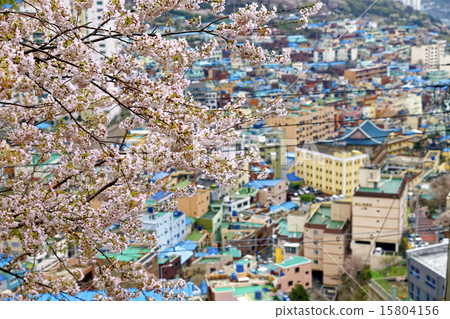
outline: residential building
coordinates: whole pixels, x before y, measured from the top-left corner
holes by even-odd
[[[198,225],[202,226],[203,229],[207,231],[211,234],[210,237],[212,242],[219,242],[222,238],[222,231],[221,229],[223,217],[222,211],[221,210],[216,212],[210,211],[199,217],[196,221]]]
[[[407,191],[405,178],[401,177],[400,178],[387,175],[382,175],[379,168],[372,166],[359,169],[359,186],[353,196],[352,221],[352,232],[353,234],[351,246],[353,254],[357,255],[368,261],[368,257],[372,254],[376,247],[380,247],[387,251],[398,252],[402,235],[406,225],[407,203]]]
[[[420,11],[421,9],[421,0],[400,0],[405,6],[409,6],[413,8],[415,10]]]
[[[411,64],[420,64],[424,65],[428,69],[440,69],[440,65],[443,64],[443,60],[445,55],[446,41],[444,40],[439,40],[427,45],[415,46],[411,46]]]
[[[287,189],[287,184],[285,180],[281,179],[275,179],[273,180],[254,180],[245,185],[245,187],[252,187],[256,189],[260,189],[264,191],[258,193],[258,202],[262,205],[270,204],[275,205],[280,205],[286,201]]]
[[[155,276],[155,278],[159,278],[158,255],[159,247],[151,247],[139,246],[133,244],[123,251],[119,253],[109,253],[107,252],[104,254],[99,253],[97,256],[98,263],[103,264],[107,264],[107,258],[113,258],[120,262],[128,263],[129,262],[136,262],[144,269]],[[70,264],[76,268],[82,266],[77,258],[70,259]],[[60,265],[56,265],[58,271],[62,271],[65,269]],[[71,273],[66,273],[65,276],[71,276]],[[95,270],[92,275],[92,278],[95,277]]]
[[[306,289],[312,288],[312,267],[313,263],[310,259],[300,256],[292,256],[282,262],[268,267],[271,271],[271,273],[275,275],[276,279],[273,284],[280,292],[290,293],[293,288],[298,284],[302,285]]]
[[[158,246],[163,249],[169,246],[175,245],[182,241],[186,235],[186,215],[179,211],[173,212],[153,212],[153,208],[150,206],[148,214],[144,214],[141,218],[143,223],[142,230],[149,232],[154,232],[157,240]]]
[[[387,66],[388,65],[382,64],[381,65],[367,66],[368,67],[356,68],[346,69],[344,73],[345,78],[350,82],[354,84],[363,81],[371,81],[374,77],[380,78],[387,77],[388,73]]]
[[[369,156],[358,151],[346,151],[328,146],[322,145],[315,147],[310,147],[298,148],[296,152],[296,175],[303,179],[305,185],[321,189],[324,193],[331,194],[342,194],[346,196],[351,196],[358,185],[358,172],[359,168],[367,164],[369,160]]]
[[[334,121],[334,107],[330,106],[322,106],[316,105],[312,104],[306,104],[296,107],[290,107],[288,115],[284,117],[272,117],[267,119],[266,122],[267,126],[280,128],[286,131],[286,145],[288,151],[294,151],[297,145],[301,145],[306,142],[334,137],[334,130],[335,126]]]
[[[160,277],[159,278],[168,280],[176,278],[177,274],[181,273],[182,266],[181,259],[181,255],[176,253],[173,253],[161,258],[158,259],[158,264]]]
[[[351,201],[346,200],[342,201],[336,201],[332,203],[327,203],[317,204],[312,206],[310,216],[304,227],[305,232],[304,239],[304,256],[312,261],[312,270],[322,272],[322,282],[324,286],[333,287],[341,284],[341,277],[342,273],[339,265],[342,265],[349,251],[350,245],[349,239],[351,214]]]
[[[176,199],[178,203],[178,207],[186,216],[190,216],[198,218],[200,216],[204,214],[209,211],[210,197],[210,191],[207,189],[202,189],[198,187],[194,195],[189,197],[184,197]],[[184,180],[173,186],[171,190],[178,189],[182,189],[189,186],[193,182],[189,180]]]
[[[433,301],[442,300],[445,294],[446,272],[448,256],[448,243],[442,243],[414,249],[406,251],[407,271],[407,276],[409,287],[409,296],[411,300],[422,301]]]

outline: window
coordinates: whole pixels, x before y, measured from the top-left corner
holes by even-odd
[[[306,271],[305,274],[308,275],[309,273],[309,271]]]
[[[299,267],[296,267],[295,270],[296,273],[298,273],[300,269]]]
[[[289,281],[288,284],[288,286],[292,286],[293,285],[293,281]]]
[[[414,284],[412,283],[410,283],[410,299],[413,300],[414,298]]]
[[[309,286],[309,282],[306,282],[305,285],[306,287]]]
[[[430,296],[427,292],[426,295],[426,301],[430,301]]]
[[[314,260],[314,264],[318,265],[316,264],[318,264],[318,260]]]
[[[215,268],[211,268],[210,271],[211,273],[216,271],[216,269]]]
[[[433,289],[437,288],[436,287],[436,279],[431,277],[428,274],[426,277],[426,285]]]
[[[416,300],[420,300],[420,288],[418,285],[416,290],[417,290]]]
[[[318,250],[314,250],[314,254],[317,255],[318,255]]]
[[[420,277],[420,272],[418,268],[413,265],[411,265],[410,270],[410,274],[417,279],[421,278]]]
[[[314,235],[318,235],[318,230],[314,230],[313,233]]]

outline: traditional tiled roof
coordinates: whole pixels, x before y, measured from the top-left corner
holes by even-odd
[[[347,145],[351,145],[372,146],[381,145],[393,130],[388,130],[380,128],[374,124],[370,120],[366,120],[357,127],[349,128],[346,131],[342,136],[333,140],[326,140],[322,142],[329,143],[344,143]]]

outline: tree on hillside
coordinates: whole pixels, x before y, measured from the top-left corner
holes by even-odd
[[[447,196],[450,192],[450,175],[448,174],[435,178],[430,184],[431,190],[431,194],[436,197],[437,203],[439,208],[442,208],[442,204],[445,200]]]
[[[303,286],[299,284],[295,284],[297,285],[294,287],[289,295],[290,300],[293,301],[309,301],[309,296],[307,292]]]
[[[300,196],[301,201],[304,202],[313,202],[315,200],[315,196],[311,194],[304,194]]]
[[[80,290],[95,289],[105,291],[105,299],[128,300],[144,291],[163,292],[166,299],[184,299],[185,295],[173,292],[184,282],[169,283],[155,280],[136,263],[122,263],[107,253],[120,253],[132,243],[147,246],[155,246],[156,238],[141,230],[146,199],[160,191],[169,192],[171,187],[160,181],[149,178],[155,173],[176,169],[198,174],[215,180],[225,187],[233,184],[243,164],[260,160],[257,151],[251,150],[225,162],[219,148],[238,140],[238,135],[234,129],[241,123],[251,124],[272,114],[284,114],[281,98],[255,108],[251,114],[242,110],[245,101],[241,99],[225,105],[219,110],[211,111],[187,91],[190,82],[184,77],[194,62],[210,58],[219,45],[253,65],[265,63],[288,63],[288,56],[274,53],[268,54],[247,39],[255,35],[270,36],[272,22],[281,11],[254,4],[248,5],[229,15],[223,15],[224,1],[218,0],[183,0],[178,1],[136,0],[132,6],[123,0],[108,0],[97,22],[87,20],[92,14],[93,0],[23,0],[12,6],[2,6],[0,13],[0,164],[3,169],[0,195],[0,237],[2,241],[17,239],[21,245],[21,254],[12,254],[10,247],[0,246],[0,254],[13,256],[0,262],[0,271],[17,277],[21,283],[20,298],[32,298],[42,293],[77,295]],[[71,275],[58,278],[47,276],[42,269],[36,267],[36,260],[47,255]],[[80,265],[93,265],[97,276],[87,285],[81,268],[69,268],[67,252],[75,248]],[[195,182],[174,191],[172,200],[157,208],[164,212],[176,211],[176,198],[190,196],[196,191]],[[188,20],[184,30],[175,30],[168,11],[189,11],[195,16]],[[305,27],[309,16],[315,14],[322,4],[316,2],[294,9],[301,14],[299,28]],[[121,136],[111,136],[108,131],[112,116],[117,110],[128,115],[120,119]],[[206,24],[195,13],[200,4],[208,6],[217,19]],[[126,142],[128,132],[141,128],[146,132],[142,143],[131,145]],[[202,35],[203,45],[191,48],[184,35]],[[142,61],[151,61],[155,70],[148,70]],[[25,261],[32,263],[26,273],[21,272]],[[125,289],[123,283],[136,288],[135,292]],[[104,263],[99,263],[97,256],[103,257]],[[107,52],[103,47],[115,48]]]

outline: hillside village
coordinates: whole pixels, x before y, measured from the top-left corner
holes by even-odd
[[[259,148],[261,160],[240,168],[240,174],[233,187],[225,190],[201,174],[170,169],[142,177],[165,184],[170,191],[156,193],[147,200],[142,216],[142,231],[154,234],[158,244],[153,247],[133,245],[121,253],[98,254],[99,263],[114,258],[124,263],[134,261],[155,277],[170,281],[182,278],[188,283],[185,290],[193,299],[217,301],[290,300],[290,292],[298,285],[304,286],[311,300],[368,300],[355,284],[354,279],[379,300],[391,300],[393,284],[396,300],[439,300],[443,299],[446,274],[441,266],[447,264],[448,224],[441,216],[450,213],[450,106],[449,87],[450,59],[449,44],[435,32],[416,25],[381,24],[373,21],[343,19],[309,24],[309,30],[317,30],[321,36],[287,35],[280,30],[271,36],[253,40],[266,51],[290,52],[291,62],[285,66],[273,64],[250,66],[221,46],[211,58],[194,64],[187,75],[191,83],[188,91],[212,111],[220,111],[226,103],[245,97],[243,111],[248,113],[284,92],[287,115],[239,127],[240,141],[220,149],[224,160],[238,156],[253,147]],[[70,276],[69,272],[59,266],[57,258],[43,255],[24,264],[44,271],[47,277]],[[121,131],[115,123],[124,115],[111,112],[110,137],[127,133],[124,148],[146,142],[146,130]],[[72,247],[59,257],[69,259],[68,267],[83,267],[84,283],[91,283],[96,275],[95,265],[83,265],[78,258],[78,247]],[[47,162],[38,164],[33,178],[48,186],[50,169],[60,161],[60,154],[54,154]],[[175,190],[194,186],[191,197],[177,199],[178,208],[175,212],[160,210],[160,206],[171,199]],[[21,283],[12,275],[0,272],[0,292],[13,294]],[[1,242],[4,247],[10,247],[11,254],[0,256],[0,265],[20,253],[20,240]],[[34,167],[3,168],[3,178],[9,179]],[[160,72],[151,59],[141,59],[143,70],[156,75]],[[41,130],[50,132],[55,123],[45,122],[38,125]],[[93,298],[94,292],[86,290],[79,294],[86,299]],[[92,201],[92,207],[102,207],[102,201]],[[120,226],[114,225],[110,231],[120,234]],[[66,245],[65,238],[60,237],[60,245]],[[42,295],[42,301],[55,297]],[[106,53],[110,48],[98,47]]]

